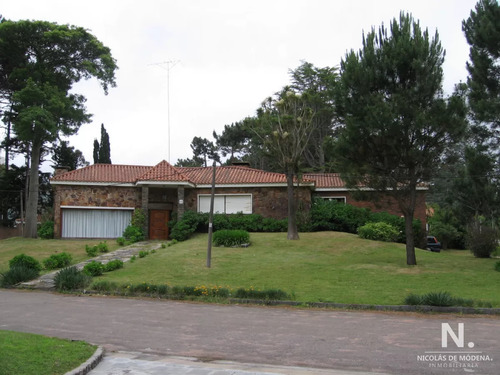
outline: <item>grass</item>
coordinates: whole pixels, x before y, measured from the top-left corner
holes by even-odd
[[[335,232],[318,232],[314,233],[302,233],[300,241],[288,241],[284,233],[252,233],[250,248],[212,248],[212,268],[206,268],[207,235],[196,235],[190,240],[173,245],[132,263],[127,263],[124,268],[104,275],[96,279],[122,283],[141,283],[198,286],[217,285],[235,290],[239,288],[271,289],[278,288],[295,296],[297,301],[328,301],[342,303],[383,304],[402,304],[407,294],[424,294],[430,292],[446,291],[457,297],[491,302],[494,307],[500,307],[500,273],[494,270],[495,259],[477,259],[468,251],[449,250],[436,253],[416,249],[418,266],[406,266],[405,246],[401,244],[364,240],[355,235]]]
[[[15,256],[22,253],[32,256],[41,262],[53,254],[66,252],[72,255],[72,264],[78,263],[89,258],[85,250],[86,243],[90,246],[96,245],[104,240],[87,240],[83,239],[77,240],[55,240],[33,239],[29,239],[17,237],[7,239],[0,240],[0,272],[8,270],[9,266],[8,262]],[[109,251],[117,250],[118,246],[115,240],[107,240]]]
[[[0,331],[0,375],[52,375],[63,374],[77,367],[88,359],[95,352],[96,347],[85,342],[65,340],[32,334],[8,331]]]

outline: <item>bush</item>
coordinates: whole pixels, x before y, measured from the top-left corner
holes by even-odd
[[[213,234],[213,238],[212,240],[215,246],[224,246],[229,247],[234,246],[238,246],[249,243],[250,240],[248,231],[243,230],[218,230]]]
[[[0,275],[0,285],[3,287],[9,287],[17,284],[23,282],[35,279],[39,276],[39,271],[24,265],[18,265],[13,267],[12,267],[6,272]]]
[[[170,234],[170,238],[174,240],[180,241],[184,241],[186,240],[195,232],[196,228],[192,227],[188,222],[181,220],[182,221],[178,221],[172,229]]]
[[[409,294],[405,299],[405,304],[410,305],[417,305],[440,306],[447,307],[451,306],[474,307],[474,301],[470,299],[465,299],[458,297],[453,297],[450,293],[446,292],[431,292],[420,296],[421,295]],[[476,303],[481,306],[489,304],[482,302]]]
[[[83,267],[83,273],[90,276],[100,276],[102,275],[104,271],[104,267],[102,263],[96,261],[92,261],[88,263]]]
[[[126,242],[125,238],[121,237],[118,237],[116,240],[118,245],[123,246],[125,246]]]
[[[54,237],[54,222],[52,221],[45,221],[40,227],[37,232],[38,236],[39,237],[43,239],[53,239]]]
[[[358,233],[361,238],[389,242],[393,242],[397,240],[399,234],[397,230],[391,225],[384,222],[378,222],[374,223],[368,223],[358,228]]]
[[[70,265],[72,260],[72,256],[65,252],[61,252],[63,253],[53,254],[48,258],[43,261],[44,268],[50,270],[66,267]]]
[[[109,250],[109,248],[106,242],[100,242],[97,246],[98,251],[101,253],[107,253]]]
[[[143,258],[146,257],[149,253],[148,251],[142,250],[140,252],[139,250],[138,256],[139,254],[139,258]]]
[[[483,226],[479,224],[473,224],[467,228],[467,246],[471,251],[475,257],[482,258],[489,258],[496,249],[498,245],[498,232],[493,228],[487,225]]]
[[[353,206],[334,201],[329,201],[319,198],[315,199],[311,208],[311,229],[314,231],[321,231],[325,230],[332,231],[339,231],[352,233],[356,233],[357,228],[365,224],[369,218],[369,209],[357,208]]]
[[[123,268],[124,264],[123,261],[119,260],[120,259],[116,259],[110,261],[104,265],[104,272],[110,272],[118,269]]]
[[[500,272],[500,261],[498,261],[494,264],[496,265],[494,266],[496,271]]]
[[[125,228],[123,235],[123,238],[127,241],[131,243],[142,241],[145,239],[145,235],[144,230],[142,227],[138,227],[133,225],[130,225]]]
[[[262,221],[262,232],[287,232],[288,226],[288,221],[287,219],[283,219],[279,220],[280,219],[267,218],[263,218]]]
[[[90,289],[100,292],[108,292],[115,291],[119,288],[117,283],[104,280],[98,280],[100,281],[93,282],[91,286],[90,285]]]
[[[30,256],[24,254],[20,254],[12,258],[9,262],[9,268],[23,267],[35,270],[35,271],[40,272],[42,268],[40,262],[34,258]]]
[[[97,246],[92,246],[86,245],[85,248],[86,252],[89,257],[93,257],[97,256],[98,252],[98,250]]]
[[[70,291],[75,290],[82,289],[89,285],[91,281],[91,277],[78,270],[75,266],[65,268],[58,272],[54,279],[56,289],[59,291]]]
[[[255,290],[252,288],[248,289],[240,288],[234,293],[234,298],[246,299],[247,298],[253,299],[274,300],[286,300],[292,298],[289,294],[279,289],[270,289],[261,291],[259,290]]]

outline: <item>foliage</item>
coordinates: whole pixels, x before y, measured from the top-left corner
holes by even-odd
[[[93,152],[94,160],[94,164],[100,163],[103,164],[112,164],[110,154],[110,147],[109,136],[103,124],[101,124],[101,142],[99,143],[96,138],[94,141],[94,148]]]
[[[406,220],[406,256],[408,265],[416,265],[412,223],[415,209],[416,190],[419,183],[428,181],[440,162],[443,152],[460,138],[465,128],[463,100],[458,94],[444,100],[442,93],[444,51],[440,44],[437,32],[434,37],[430,37],[428,31],[423,31],[411,15],[401,13],[398,21],[394,19],[390,24],[390,32],[383,26],[376,32],[374,28],[363,38],[363,48],[357,53],[351,50],[342,61],[337,103],[338,114],[345,124],[341,129],[334,148],[338,170],[349,187],[365,186],[391,195],[397,200]]]
[[[99,262],[95,261],[92,261],[88,263],[83,267],[83,273],[89,276],[93,276],[93,277],[102,275],[105,269],[103,264]]]
[[[192,141],[190,145],[193,152],[193,161],[202,160],[203,162],[203,166],[206,167],[208,166],[208,159],[218,160],[218,158],[215,145],[210,141],[208,139],[195,136]]]
[[[200,224],[200,220],[203,216],[193,211],[186,211],[183,216],[181,220],[175,222],[170,233],[170,239],[178,241],[184,241],[188,239],[197,229]]]
[[[39,271],[29,267],[25,265],[17,265],[12,267],[6,272],[0,275],[0,285],[3,287],[9,287],[18,284],[18,283],[28,281],[37,278],[39,275]]]
[[[149,256],[149,252],[144,250],[140,250],[138,254],[139,256],[139,258],[143,258],[147,256],[148,254]]]
[[[125,228],[123,235],[123,237],[127,242],[132,243],[143,241],[145,238],[144,230],[142,227],[132,226],[134,225],[130,225]]]
[[[472,306],[482,307],[486,305],[491,307],[491,304],[480,301],[475,301],[471,299],[466,299],[458,297],[454,297],[448,292],[432,292],[421,295],[411,294],[406,297],[404,303],[408,305],[419,305],[436,306],[440,306],[447,307],[451,306],[474,307]]]
[[[126,245],[126,241],[125,238],[121,237],[118,237],[116,240],[117,244],[121,246],[125,246]]]
[[[37,232],[39,237],[43,239],[53,239],[54,237],[54,222],[51,220],[47,221],[45,221],[40,227]]]
[[[498,261],[496,262],[494,267],[496,271],[500,272],[500,261]]]
[[[290,300],[291,296],[287,293],[279,289],[256,290],[252,288],[248,289],[240,288],[234,293],[234,298],[246,299],[248,298],[252,299],[273,300]]]
[[[88,286],[91,282],[92,278],[86,274],[79,270],[74,266],[63,269],[57,273],[54,279],[55,287],[58,291],[69,291],[83,289]]]
[[[215,232],[214,231],[212,240],[215,246],[226,246],[224,247],[240,246],[244,244],[248,244],[250,240],[250,237],[248,232],[244,230],[219,230]]]
[[[85,246],[85,250],[86,252],[89,257],[93,257],[97,256],[98,252],[98,248],[97,245],[92,246],[86,245]]]
[[[44,268],[50,270],[66,267],[70,265],[72,260],[72,256],[65,252],[61,252],[63,253],[53,254],[48,258],[43,261]]]
[[[467,231],[467,246],[474,255],[475,257],[482,258],[489,258],[496,249],[498,245],[498,241],[499,237],[497,230],[487,225],[484,226],[477,222],[475,222],[468,226]]]
[[[118,259],[115,259],[110,261],[104,265],[104,272],[110,272],[119,269],[123,268],[124,264],[122,260]]]
[[[54,163],[53,166],[55,168],[61,166],[68,167],[70,171],[82,167],[90,165],[85,159],[82,152],[69,145],[69,141],[60,141],[59,145],[54,147],[52,151],[53,151],[52,159]]]
[[[395,227],[387,223],[383,222],[378,222],[374,223],[372,222],[358,228],[358,233],[361,238],[389,242],[395,242],[399,234]]]
[[[107,242],[103,241],[105,242],[100,242],[97,246],[98,251],[101,253],[106,253],[110,250],[109,249]]]
[[[19,254],[13,258],[9,261],[9,267],[11,268],[20,267],[24,267],[32,269],[39,272],[42,268],[40,262],[33,257],[28,255],[23,254]]]
[[[31,160],[29,187],[30,194],[26,206],[26,237],[36,237],[38,190],[38,173],[42,149],[47,142],[53,142],[61,135],[71,135],[76,133],[81,125],[90,121],[90,115],[86,112],[84,96],[72,92],[73,85],[83,79],[98,78],[106,94],[109,86],[115,86],[114,72],[117,67],[109,49],[84,28],[66,25],[58,25],[51,22],[22,20],[17,22],[7,21],[0,23],[0,76],[4,77],[0,88],[2,97],[8,99],[3,102],[4,122],[11,123],[18,140],[30,144]]]

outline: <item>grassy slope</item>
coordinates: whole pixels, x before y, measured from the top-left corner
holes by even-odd
[[[295,295],[298,301],[329,301],[346,303],[401,304],[405,296],[411,293],[425,293],[433,291],[448,291],[455,296],[491,302],[496,307],[500,306],[500,273],[493,270],[495,259],[476,259],[467,251],[444,251],[439,254],[417,249],[417,267],[405,266],[405,245],[363,240],[354,235],[334,232],[314,233],[302,233],[300,241],[286,241],[286,234],[258,233],[251,234],[252,246],[245,249],[213,248],[212,269],[206,268],[207,235],[198,235],[188,241],[168,247],[126,266],[121,270],[106,274],[99,279],[127,283],[148,283],[176,285],[219,285],[234,288],[240,287],[261,289],[280,288]]]
[[[22,253],[32,256],[41,262],[53,254],[63,252],[71,253],[73,260],[73,264],[78,263],[89,258],[85,251],[85,245],[95,245],[103,241],[95,240],[54,240],[32,239],[28,239],[17,237],[0,240],[0,271],[6,271],[9,267],[8,261],[15,256]],[[118,248],[116,241],[109,240],[107,241],[110,252]]]
[[[0,375],[50,375],[63,374],[77,367],[88,359],[95,352],[96,347],[84,342],[75,342],[31,334],[7,331],[0,331]]]

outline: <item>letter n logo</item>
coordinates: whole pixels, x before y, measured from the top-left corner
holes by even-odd
[[[457,347],[462,348],[464,347],[464,323],[458,323],[458,335],[456,334],[448,323],[442,323],[441,331],[442,333],[442,347],[447,349],[448,345],[448,334],[454,342]]]

